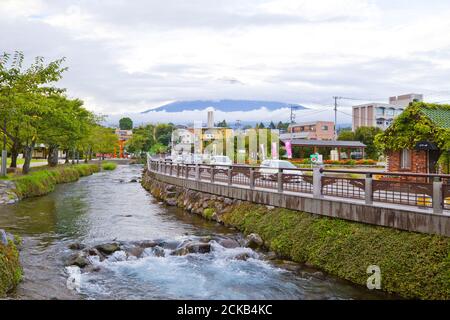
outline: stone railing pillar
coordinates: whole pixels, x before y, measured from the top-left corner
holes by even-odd
[[[211,166],[210,169],[211,171],[210,172],[211,176],[210,174],[210,179],[211,183],[214,183],[215,182],[214,171],[214,166]]]
[[[284,188],[283,187],[283,169],[279,169],[277,175],[277,180],[278,192],[281,193],[282,193]]]
[[[200,179],[200,168],[199,164],[195,164],[195,180],[199,181]]]
[[[436,214],[443,214],[443,194],[442,187],[443,189],[443,184],[442,180],[438,177],[435,177],[434,181],[433,182],[433,198],[432,196],[433,212]]]
[[[179,177],[180,169],[180,167],[178,163],[177,162],[176,172],[176,176]]]
[[[254,168],[250,168],[249,181],[249,183],[250,189],[254,189],[255,187],[254,172]]]
[[[228,185],[232,185],[232,167],[229,167],[227,171],[228,179]]]
[[[369,205],[373,204],[373,188],[372,186],[373,178],[371,173],[370,173],[366,175],[365,180],[365,202],[368,206]]]
[[[323,176],[322,172],[322,168],[318,167],[314,167],[313,170],[313,194],[314,198],[322,198],[322,176]]]

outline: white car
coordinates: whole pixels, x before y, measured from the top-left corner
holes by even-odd
[[[174,157],[172,162],[174,163],[178,163],[179,164],[183,163],[183,156],[181,155],[177,155],[179,156]]]
[[[193,154],[191,158],[192,162],[192,163],[197,164],[202,164],[203,162],[203,158],[201,154]]]
[[[279,169],[283,169],[283,173],[286,174],[293,175],[297,175],[299,179],[303,174],[301,170],[300,170],[294,165],[290,162],[285,160],[266,160],[261,163],[259,171],[263,176],[263,178],[269,179],[267,178],[269,178],[273,179],[275,174],[279,173]]]
[[[231,166],[233,163],[231,159],[227,156],[212,156],[210,162],[211,165]]]

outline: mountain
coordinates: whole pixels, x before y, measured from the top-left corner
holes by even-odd
[[[297,104],[290,104],[282,102],[249,100],[196,100],[194,101],[177,101],[152,109],[147,110],[141,113],[147,113],[155,111],[178,112],[189,110],[202,110],[211,107],[217,110],[228,112],[239,111],[245,111],[258,110],[264,107],[269,110],[275,110],[284,108],[288,108],[292,105],[297,107],[299,111],[306,108]]]

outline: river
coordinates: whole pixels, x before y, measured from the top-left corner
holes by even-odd
[[[116,255],[96,264],[100,267],[96,271],[80,273],[64,266],[72,251],[67,247],[74,242],[88,246],[110,241],[128,242],[159,239],[169,243],[176,243],[207,236],[242,237],[234,230],[208,221],[179,209],[160,204],[138,183],[130,181],[141,178],[142,167],[138,165],[123,166],[111,172],[103,172],[81,179],[77,182],[58,186],[54,192],[46,196],[22,201],[14,205],[0,207],[0,226],[10,232],[20,235],[23,239],[21,258],[24,269],[24,279],[12,297],[18,299],[382,299],[386,296],[349,283],[294,264],[268,260],[264,253],[241,247],[228,249],[213,241],[210,253],[172,256],[169,249],[165,249],[167,254],[163,257],[147,252],[137,259],[120,258]],[[80,285],[75,288],[66,285],[69,277],[75,277]],[[251,258],[241,260],[232,258],[243,253]]]

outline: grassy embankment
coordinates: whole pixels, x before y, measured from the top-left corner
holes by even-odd
[[[310,214],[283,209],[268,210],[265,206],[250,204],[243,204],[235,207],[229,212],[224,214],[222,218],[225,223],[236,227],[245,233],[258,233],[264,240],[268,248],[287,258],[300,263],[307,263],[338,277],[365,286],[368,278],[367,267],[375,264],[381,268],[382,282],[382,290],[408,298],[431,299],[450,299],[450,238],[441,236],[414,233],[324,217],[318,217]]]
[[[10,177],[11,180],[15,182],[16,188],[15,192],[19,198],[27,198],[45,195],[53,191],[56,185],[57,184],[77,181],[80,177],[87,176],[99,171],[99,166],[96,164],[80,164],[78,165],[64,165],[53,168],[47,168],[49,167],[34,170],[27,175],[19,175]]]
[[[22,277],[22,271],[19,260],[19,254],[15,244],[10,241],[9,240],[9,244],[6,246],[0,243],[0,298],[4,297],[5,295],[16,287],[20,281]]]

